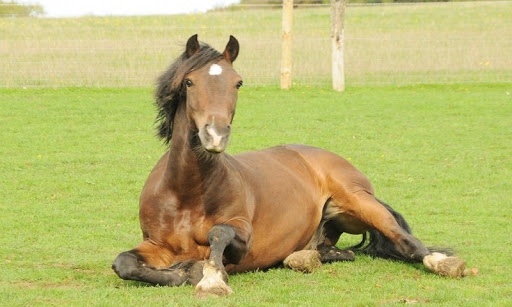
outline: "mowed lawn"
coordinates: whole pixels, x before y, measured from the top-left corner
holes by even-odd
[[[148,173],[167,148],[154,137],[152,89],[100,89],[78,88],[46,89],[1,89],[0,97],[0,304],[4,306],[29,305],[218,305],[222,306],[301,305],[381,305],[409,303],[451,305],[484,305],[503,306],[512,304],[512,223],[512,85],[468,85],[443,86],[375,87],[353,87],[341,94],[325,88],[301,87],[284,92],[272,87],[246,87],[241,90],[229,154],[287,143],[304,143],[325,148],[346,157],[372,180],[378,196],[404,215],[424,244],[451,247],[479,274],[458,280],[444,278],[427,272],[422,265],[413,265],[357,255],[355,262],[329,264],[308,275],[285,269],[274,269],[231,276],[230,283],[235,293],[227,298],[197,300],[190,285],[177,288],[155,287],[119,279],[109,267],[118,253],[133,247],[142,239],[138,221],[138,197]],[[338,246],[357,243],[360,237],[343,235]]]

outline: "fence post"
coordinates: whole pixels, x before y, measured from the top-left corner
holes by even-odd
[[[292,79],[292,28],[293,6],[293,0],[283,0],[282,35],[282,47],[281,70],[281,89],[291,89]]]
[[[345,90],[344,63],[344,22],[345,0],[331,0],[331,28],[332,50],[332,79],[333,89],[340,92]]]

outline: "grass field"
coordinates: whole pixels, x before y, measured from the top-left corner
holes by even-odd
[[[378,197],[389,203],[407,218],[415,234],[428,245],[451,246],[471,266],[479,269],[478,275],[456,280],[435,276],[418,265],[410,265],[358,255],[355,262],[325,265],[309,276],[281,268],[232,276],[230,282],[235,294],[223,299],[196,300],[192,287],[167,288],[120,280],[109,267],[118,253],[136,245],[141,237],[138,222],[138,196],[148,173],[166,148],[155,139],[153,125],[152,90],[127,88],[111,89],[70,88],[52,89],[0,89],[0,216],[0,304],[4,306],[35,305],[215,305],[222,306],[319,305],[392,305],[407,302],[452,306],[510,306],[512,302],[511,262],[512,174],[512,86],[508,84],[474,85],[387,87],[351,87],[343,94],[317,87],[298,87],[290,91],[280,91],[273,87],[245,87],[241,92],[229,152],[233,154],[283,143],[305,143],[331,150],[349,159],[373,181]],[[359,237],[343,235],[339,246],[355,243]]]
[[[0,18],[0,87],[110,86],[115,87],[152,86],[156,75],[178,54],[189,36],[199,32],[199,38],[218,48],[224,48],[230,34],[235,35],[241,42],[241,54],[236,64],[248,85],[269,85],[278,84],[280,73],[281,41],[281,10],[240,10],[188,15],[136,17],[91,17],[59,19],[51,18]],[[380,6],[346,7],[345,46],[346,77],[348,85],[439,83],[473,83],[512,82],[512,1],[499,2],[407,4]],[[330,82],[331,61],[330,36],[330,9],[325,7],[313,9],[296,9],[294,13],[293,42],[294,82],[298,84],[327,86]]]

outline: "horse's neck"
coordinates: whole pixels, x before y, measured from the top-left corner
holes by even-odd
[[[222,182],[224,176],[226,175],[225,154],[221,154],[213,155],[204,151],[196,134],[192,129],[185,112],[184,107],[179,106],[174,121],[174,129],[169,154],[169,158],[166,171],[169,179],[169,184],[174,191],[179,194],[183,193],[189,195],[194,194],[194,190],[201,194],[206,186],[211,186],[215,180]]]

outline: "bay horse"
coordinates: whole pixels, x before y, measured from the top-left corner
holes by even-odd
[[[461,277],[467,274],[464,261],[449,255],[446,251],[426,248],[413,234],[403,216],[375,197],[374,190],[368,178],[342,157],[328,151],[304,145],[285,145],[231,156],[224,152],[229,141],[239,88],[242,86],[242,77],[231,66],[239,54],[239,42],[231,35],[223,54],[198,41],[197,34],[188,39],[185,50],[159,79],[156,94],[158,133],[170,146],[151,172],[141,193],[139,214],[143,241],[134,248],[118,255],[111,267],[121,279],[146,282],[155,285],[177,286],[184,284],[196,285],[196,294],[222,296],[233,292],[227,283],[228,274],[272,267],[280,264],[286,258],[305,250],[317,251],[321,262],[354,260],[354,249],[373,256],[423,264],[430,270],[441,275]],[[363,241],[349,251],[335,247],[342,233],[363,234]]]

